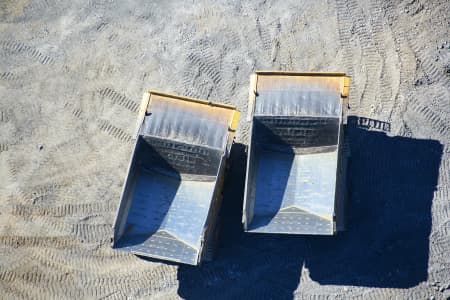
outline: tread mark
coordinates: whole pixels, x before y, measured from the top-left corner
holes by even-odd
[[[5,122],[5,123],[10,121],[12,117],[13,114],[11,110],[1,110],[0,113],[0,122]]]
[[[68,236],[52,236],[48,237],[26,236],[0,236],[0,244],[11,247],[33,247],[66,248],[74,246],[79,243],[72,237]]]
[[[99,241],[104,241],[109,240],[112,230],[112,224],[76,224],[72,226],[72,233],[76,235],[76,236],[84,241],[92,242]]]
[[[426,121],[429,122],[430,125],[436,129],[438,133],[444,136],[446,136],[449,131],[450,131],[450,127],[446,121],[442,120],[440,116],[436,113],[429,107],[418,103],[418,99],[414,98],[411,94],[412,102],[411,100],[412,109],[416,112],[423,116]]]
[[[121,129],[116,127],[105,120],[100,120],[99,123],[99,128],[103,131],[117,139],[121,141],[129,143],[133,140],[132,136]]]
[[[133,101],[125,96],[117,92],[110,88],[105,88],[100,90],[99,91],[100,95],[104,97],[106,97],[112,100],[112,103],[117,104],[133,112],[138,112],[139,106],[138,108],[138,104]]]
[[[7,144],[0,144],[0,153],[3,152],[4,152],[8,151],[9,147],[9,145]]]
[[[0,47],[8,54],[24,54],[36,60],[40,63],[44,65],[48,64],[52,64],[54,63],[54,59],[47,55],[42,54],[42,53],[30,46],[26,45],[22,42],[18,41],[0,41]]]
[[[0,74],[0,80],[15,81],[19,79],[20,78],[16,75],[10,72],[4,72]]]
[[[46,206],[24,205],[17,205],[13,206],[12,211],[12,215],[21,216],[30,216],[34,215],[47,216],[58,217],[79,215],[84,216],[88,214],[92,214],[106,212],[111,212],[115,210],[115,205],[105,203],[93,202],[95,203],[75,204],[68,204],[60,206]]]

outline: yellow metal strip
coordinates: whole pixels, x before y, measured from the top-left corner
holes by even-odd
[[[337,77],[343,76],[347,75],[343,72],[306,72],[290,71],[286,71],[266,70],[260,70],[255,72],[256,74],[261,75],[280,75],[301,76],[328,76]]]
[[[148,105],[149,105],[150,98],[150,94],[149,92],[145,92],[142,99],[139,110],[138,114],[138,118],[136,126],[135,139],[139,134],[139,130],[143,121],[144,120]]]
[[[230,120],[229,130],[234,131],[237,129],[240,115],[240,111],[236,110],[235,110],[232,115],[231,122]]]
[[[231,105],[223,104],[221,103],[208,101],[200,99],[183,96],[172,94],[154,90],[150,90],[149,92],[151,95],[155,95],[181,100],[187,101],[194,102],[207,105],[224,108],[229,109],[236,110],[236,107]]]
[[[348,97],[349,93],[350,83],[350,77],[346,76],[343,79],[343,86],[341,96],[344,97]]]

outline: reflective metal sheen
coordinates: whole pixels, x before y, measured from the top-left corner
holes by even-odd
[[[216,217],[221,198],[221,192],[226,160],[228,155],[239,113],[232,107],[158,92],[151,92],[145,100],[141,124],[138,130],[137,138],[122,195],[113,231],[113,247],[140,255],[194,265],[207,258],[208,248],[213,241]]]
[[[331,235],[343,228],[343,205],[345,190],[345,168],[346,162],[343,152],[343,116],[344,112],[343,99],[348,88],[348,79],[344,74],[326,73],[309,74],[278,72],[257,72],[251,81],[249,100],[251,128],[251,140],[249,145],[243,215],[244,231],[260,233],[308,234]]]

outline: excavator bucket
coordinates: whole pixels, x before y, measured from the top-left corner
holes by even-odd
[[[140,255],[182,263],[196,265],[209,258],[211,246],[214,240],[215,224],[220,201],[226,163],[236,129],[239,113],[234,107],[190,98],[177,96],[153,91],[144,94],[137,126],[136,140],[124,186],[113,230],[112,247]]]
[[[243,211],[243,222],[245,231],[259,233],[307,234],[315,235],[332,235],[343,228],[343,209],[345,190],[345,176],[346,160],[343,149],[343,125],[346,112],[349,86],[349,78],[343,73],[305,73],[260,71],[251,76],[250,82],[248,119],[251,123],[251,135],[248,156],[245,192]]]

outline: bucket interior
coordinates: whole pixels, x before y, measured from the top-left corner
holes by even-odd
[[[133,252],[192,264],[196,264],[201,241],[202,232],[207,218],[214,192],[217,173],[220,165],[221,155],[220,150],[207,147],[182,143],[149,136],[140,136],[138,142],[132,165],[134,171],[130,173],[130,192],[126,200],[129,206],[122,218],[125,220],[120,237],[116,244],[116,248],[125,248]]]
[[[246,212],[247,226],[247,231],[271,233],[325,234],[333,234],[333,219],[338,151],[339,118],[331,117],[255,116],[253,120],[252,135],[248,175]]]

